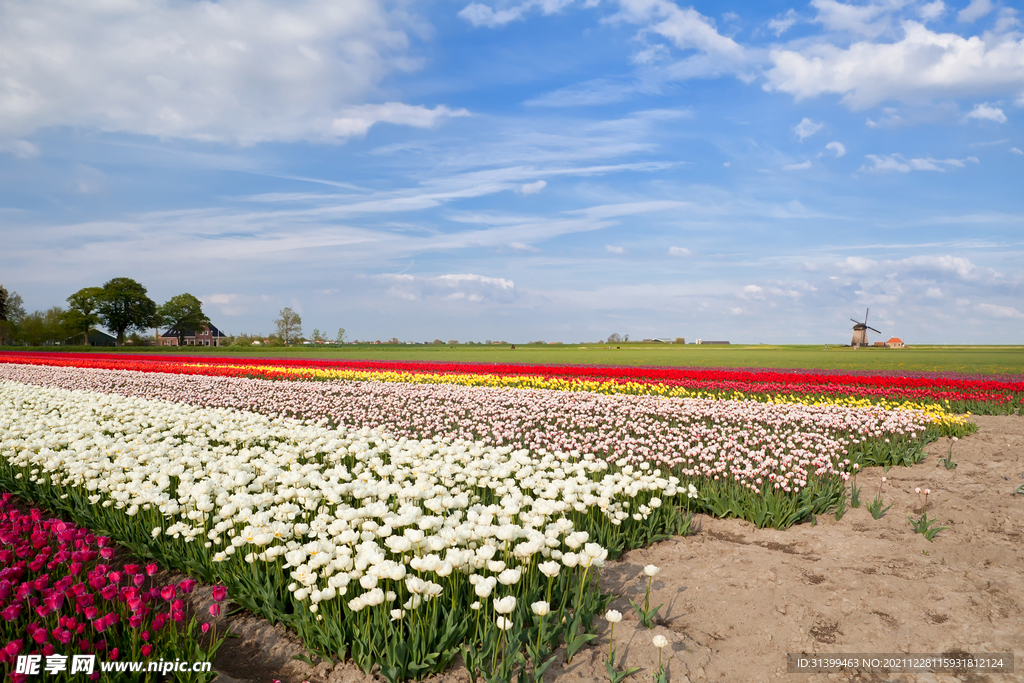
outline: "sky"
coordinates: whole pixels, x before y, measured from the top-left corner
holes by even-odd
[[[28,311],[60,305],[76,290],[122,276],[139,280],[158,304],[183,291],[198,296],[215,325],[229,334],[268,334],[283,306],[301,313],[304,334],[345,328],[348,340],[595,341],[611,335],[727,340],[736,343],[849,343],[854,317],[906,343],[1024,343],[1024,6],[1005,0],[918,1],[638,0],[293,0],[283,3],[266,0],[0,0],[0,284],[22,295]]]

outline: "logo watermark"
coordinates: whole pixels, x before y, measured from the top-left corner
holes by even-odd
[[[119,673],[140,673],[144,672],[164,674],[179,672],[211,672],[212,662],[189,662],[178,659],[173,661],[161,659],[152,661],[97,661],[96,655],[74,655],[70,656],[54,654],[49,656],[37,655],[18,655],[16,662],[15,673],[27,675],[54,675],[62,673],[80,673],[88,675],[97,671]]]

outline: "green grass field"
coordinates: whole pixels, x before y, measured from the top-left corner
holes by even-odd
[[[300,347],[257,349],[187,347],[182,349],[125,347],[116,351],[141,353],[168,353],[246,357],[397,361],[478,362],[601,365],[734,367],[805,368],[844,369],[874,371],[894,370],[1024,374],[1024,346],[915,346],[903,349],[828,347],[816,346],[731,345],[727,346],[623,343],[613,346],[588,344],[580,345],[518,345],[513,351],[509,346],[459,345],[454,346],[400,345],[347,345],[340,347],[316,348]],[[115,351],[109,348],[93,348],[88,351]],[[65,351],[83,351],[87,349],[65,347]],[[12,351],[21,350],[16,347],[4,347]]]

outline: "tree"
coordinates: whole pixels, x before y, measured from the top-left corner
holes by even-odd
[[[346,332],[345,328],[339,328],[335,341],[340,344],[345,343]]]
[[[7,320],[7,311],[8,291],[0,284],[0,346],[4,343],[5,338],[9,324]]]
[[[143,331],[154,325],[157,320],[157,305],[148,297],[146,288],[131,278],[114,278],[103,285],[97,310],[100,320],[107,329],[115,333],[118,347],[123,345],[126,331],[138,330]]]
[[[22,298],[17,292],[9,292],[0,285],[0,294],[3,298],[3,311],[0,317],[0,344],[13,340],[16,335],[18,327],[26,315]]]
[[[312,334],[311,338],[313,342],[318,343],[323,343],[328,341],[326,335],[317,328],[315,328]]]
[[[617,343],[622,341],[622,337],[617,333],[613,333],[608,336],[607,342],[610,344],[613,343]]]
[[[63,342],[68,336],[65,318],[66,312],[60,307],[53,307],[45,312],[37,311],[23,316],[17,330],[17,337],[21,342],[30,346],[40,346]]]
[[[192,334],[210,324],[210,320],[202,310],[202,302],[191,294],[185,293],[174,296],[157,309],[157,322],[177,333],[178,345],[183,347],[185,335]]]
[[[294,312],[290,307],[286,307],[279,312],[280,317],[274,321],[278,335],[285,344],[292,342],[301,335],[301,326],[302,322],[299,314]]]
[[[81,333],[83,337],[83,345],[89,345],[88,335],[92,328],[100,322],[98,311],[100,299],[103,292],[101,287],[86,287],[68,297],[69,309],[66,313],[65,324],[70,334]]]

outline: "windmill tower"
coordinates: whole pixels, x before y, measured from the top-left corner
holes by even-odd
[[[867,330],[871,330],[881,334],[878,330],[867,325],[869,309],[866,309],[865,318],[862,323],[851,318],[850,320],[855,323],[853,330],[853,334],[851,346],[855,347],[868,345],[867,336]]]

